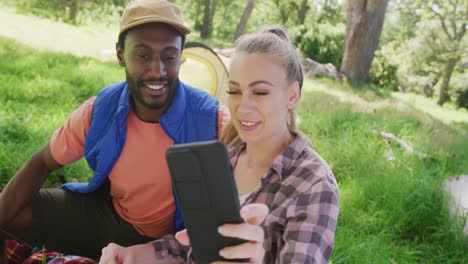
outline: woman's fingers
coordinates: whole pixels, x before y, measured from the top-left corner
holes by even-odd
[[[229,237],[234,237],[242,239],[253,242],[259,242],[263,241],[264,237],[264,232],[263,228],[257,225],[256,225],[245,223],[241,224],[226,224],[218,228],[219,233],[224,236]]]
[[[245,222],[250,224],[259,225],[263,222],[267,215],[269,211],[269,208],[264,204],[256,203],[252,203],[254,204],[249,204],[241,208],[240,213]]]
[[[263,243],[253,242],[248,242],[235,246],[231,246],[223,248],[220,252],[219,252],[221,256],[227,259],[254,259],[259,257],[263,257],[264,253]]]
[[[185,246],[190,246],[190,240],[186,229],[183,230],[176,233],[175,237],[179,243],[180,243]]]
[[[264,235],[264,230],[260,225],[265,219],[269,211],[268,207],[264,204],[250,204],[243,207],[240,212],[245,222],[241,224],[226,224],[219,227],[218,230],[221,235],[228,237],[236,237],[247,241],[247,242],[239,245],[226,247],[220,251],[220,255],[227,259],[249,259],[251,263],[262,263],[263,258],[265,251],[263,247]],[[236,263],[234,262],[224,261],[226,262],[215,262],[218,263]]]
[[[120,264],[121,262],[119,257],[120,251],[124,248],[114,243],[110,243],[108,246],[103,248],[101,252],[102,252],[102,254],[99,261],[99,264]]]

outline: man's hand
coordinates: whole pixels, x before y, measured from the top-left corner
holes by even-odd
[[[264,251],[263,245],[264,237],[264,232],[262,227],[260,226],[266,217],[269,211],[268,207],[263,204],[250,204],[243,207],[240,211],[240,213],[245,222],[241,224],[227,224],[219,227],[219,233],[224,236],[229,237],[235,237],[249,241],[240,245],[223,248],[220,252],[220,255],[227,259],[250,259],[250,263],[263,263]],[[188,246],[191,244],[186,230],[176,233],[176,239],[182,244]],[[236,263],[234,262],[226,262],[218,261],[217,264],[230,263]]]
[[[0,228],[7,229],[17,230],[21,232],[26,230],[29,228],[31,221],[30,209],[28,205],[34,194],[38,192],[44,182],[51,172],[62,167],[53,157],[50,151],[49,143],[33,154],[28,160],[9,182],[3,191],[0,195]]]

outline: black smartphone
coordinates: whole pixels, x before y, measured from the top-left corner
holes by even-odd
[[[189,237],[195,258],[201,263],[209,263],[219,260],[226,260],[217,253],[225,247],[244,243],[244,240],[222,236],[217,230],[220,225],[231,223],[242,223],[243,221],[239,213],[240,207],[239,197],[232,171],[231,163],[225,145],[218,141],[205,141],[194,143],[173,145],[167,150],[166,157],[170,173],[172,178],[176,196]],[[246,258],[229,261],[247,262]]]

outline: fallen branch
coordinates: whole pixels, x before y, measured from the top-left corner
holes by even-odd
[[[433,157],[427,154],[420,152],[415,151],[408,143],[392,134],[387,132],[381,131],[380,134],[382,136],[388,140],[389,141],[393,141],[397,143],[401,146],[408,152],[416,154],[418,156],[423,159],[433,159]]]

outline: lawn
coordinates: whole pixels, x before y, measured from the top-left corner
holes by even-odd
[[[426,100],[418,97],[412,99],[361,89],[351,89],[343,84],[317,80],[306,80],[299,112],[301,129],[309,136],[318,152],[330,163],[338,181],[341,195],[339,220],[336,235],[335,249],[332,256],[332,263],[468,263],[468,238],[461,236],[461,226],[449,217],[445,197],[440,191],[440,183],[449,176],[468,174],[468,114],[464,111],[439,107],[434,104],[421,104]],[[0,147],[0,182],[3,186],[34,151],[44,144],[75,108],[106,85],[124,79],[124,71],[114,62],[108,62],[88,57],[78,57],[70,54],[47,51],[26,46],[8,38],[0,38]],[[72,177],[85,182],[91,174],[85,162],[81,161],[60,171],[69,181]],[[427,154],[431,158],[421,158],[413,153],[408,153],[396,143],[387,141],[380,134],[383,130],[410,143],[415,151]],[[53,185],[57,180],[56,173],[48,180],[47,185]],[[393,159],[388,159],[390,152]]]

